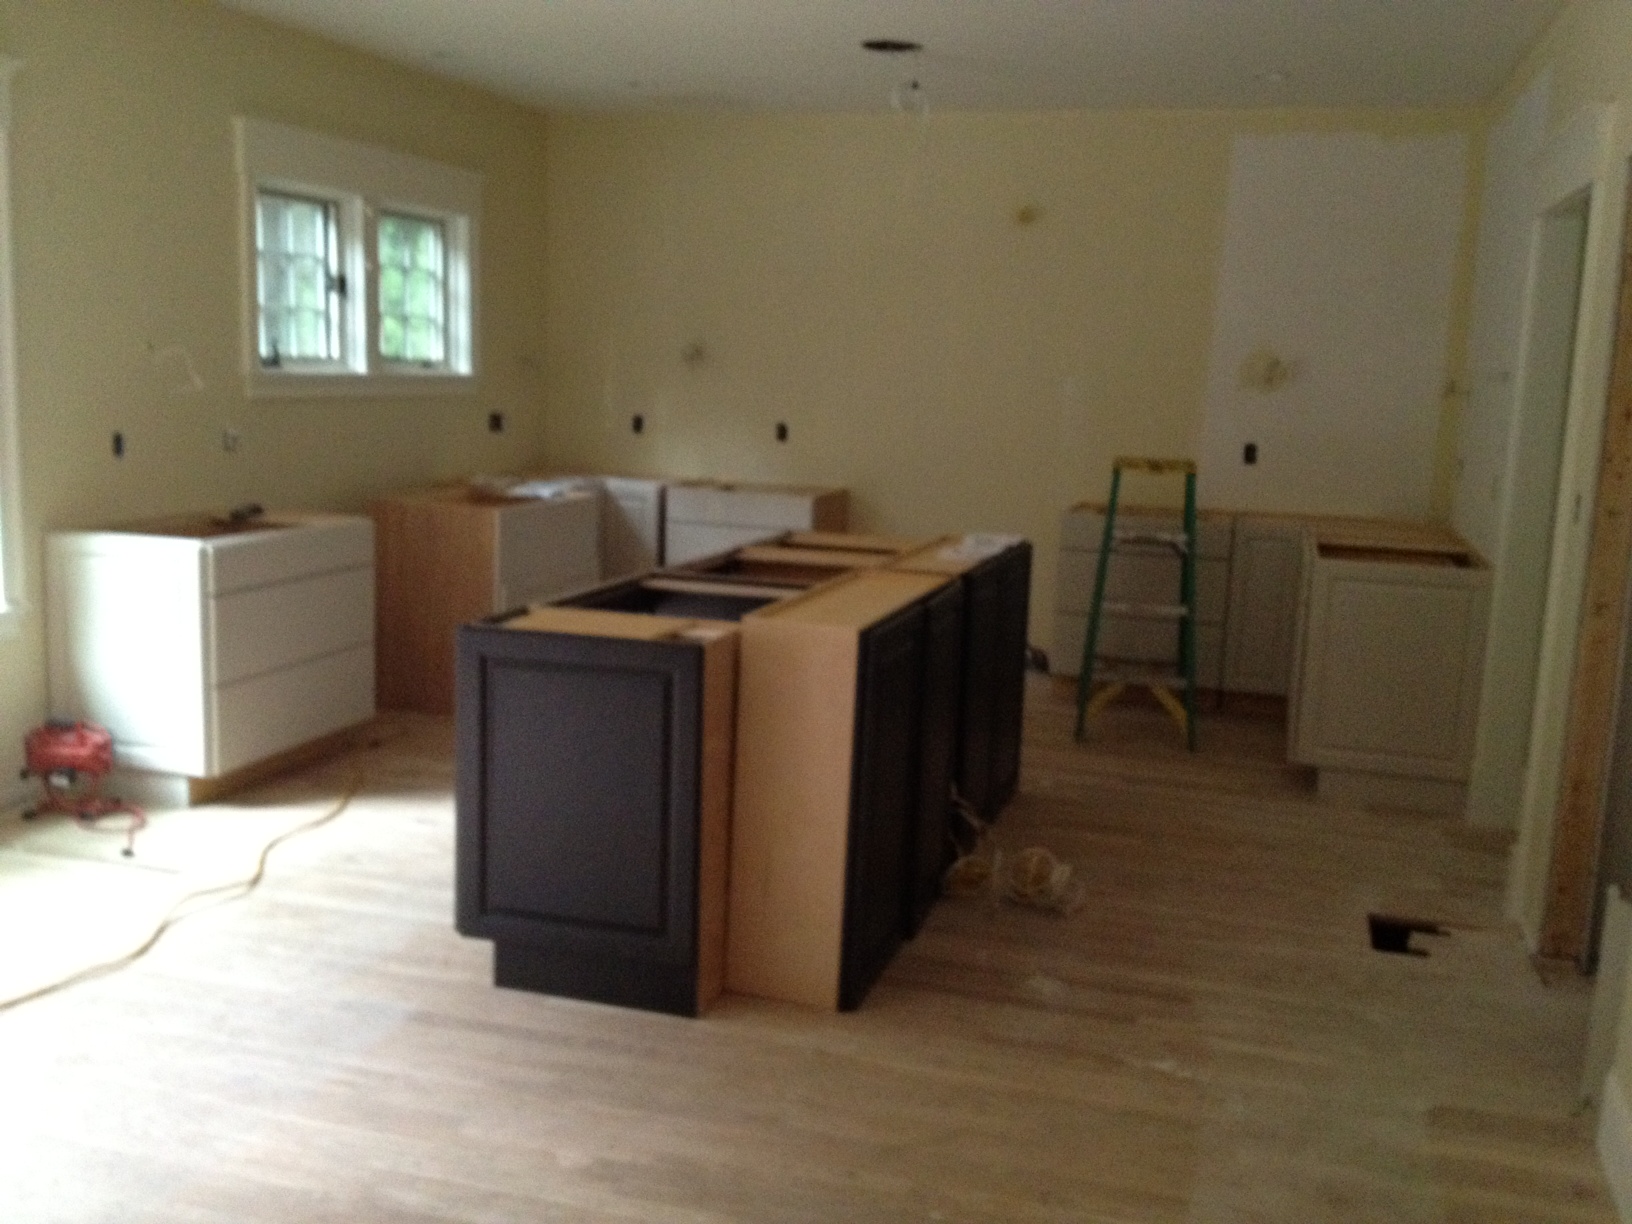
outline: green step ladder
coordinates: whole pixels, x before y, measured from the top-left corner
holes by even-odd
[[[1195,617],[1197,521],[1195,464],[1192,460],[1118,457],[1114,462],[1078,683],[1075,739],[1082,741],[1089,715],[1096,715],[1131,685],[1147,688],[1178,724],[1192,753],[1197,749],[1196,702],[1196,640]],[[1172,550],[1180,558],[1180,590],[1176,604],[1107,603],[1105,593],[1111,557],[1121,546]],[[1181,532],[1167,532],[1118,528],[1116,520],[1123,472],[1184,476],[1184,506]],[[1174,621],[1177,629],[1177,670],[1169,671],[1164,664],[1140,666],[1099,659],[1098,643],[1103,613],[1125,617]],[[1182,705],[1173,691],[1183,688]]]

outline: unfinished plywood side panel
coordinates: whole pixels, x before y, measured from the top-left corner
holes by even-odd
[[[853,628],[788,622],[768,617],[744,619],[741,635],[726,984],[731,991],[832,1009],[837,1005],[841,953],[859,637]]]
[[[1632,252],[1622,256],[1619,317],[1602,448],[1584,596],[1563,754],[1563,777],[1552,842],[1546,911],[1539,950],[1543,955],[1580,960],[1586,955],[1593,910],[1622,647],[1628,631],[1627,604],[1629,576],[1632,572]]]
[[[441,715],[454,711],[454,630],[459,623],[492,614],[496,514],[492,508],[405,498],[378,501],[369,507],[376,524],[377,620],[377,696],[381,709],[408,709]]]
[[[697,983],[699,1013],[707,1010],[724,991],[726,974],[732,798],[739,636],[734,629],[700,627],[686,631],[685,637],[703,642],[703,697],[700,775],[699,783]]]
[[[545,606],[531,608],[527,612],[504,621],[504,627],[517,630],[563,633],[631,640],[659,641],[673,638],[692,628],[696,623],[688,619],[593,609]]]

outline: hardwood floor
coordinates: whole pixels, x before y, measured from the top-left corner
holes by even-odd
[[[697,1022],[492,989],[488,947],[452,932],[450,728],[435,719],[388,723],[388,742],[258,793],[259,810],[310,812],[341,791],[360,763],[368,781],[340,820],[280,847],[257,894],[179,925],[137,966],[0,1015],[0,1221],[35,1222],[712,1221],[1389,1222],[1613,1221],[1576,1096],[1588,997],[1579,984],[1545,989],[1499,914],[1506,844],[1443,819],[1317,805],[1303,778],[1280,763],[1281,727],[1243,716],[1209,718],[1194,759],[1158,711],[1114,709],[1086,748],[1070,743],[1070,701],[1041,681],[1030,690],[1022,790],[996,830],[1007,849],[1042,843],[1075,863],[1088,888],[1088,904],[1069,917],[967,901],[942,902],[857,1013],[839,1016],[735,998]],[[1422,958],[1377,954],[1366,942],[1370,910],[1456,923]],[[42,933],[9,927],[6,947]]]

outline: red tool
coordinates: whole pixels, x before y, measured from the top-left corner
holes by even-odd
[[[91,723],[54,719],[28,733],[25,739],[25,766],[21,777],[37,776],[42,780],[43,802],[23,812],[24,820],[45,813],[72,814],[83,827],[92,828],[103,818],[120,812],[131,816],[122,855],[132,857],[135,834],[148,823],[141,807],[99,794],[103,780],[113,767],[113,736],[106,729]]]

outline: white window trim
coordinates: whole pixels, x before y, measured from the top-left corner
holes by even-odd
[[[27,608],[23,561],[21,475],[18,420],[17,359],[13,280],[13,244],[11,206],[11,171],[9,142],[11,125],[10,85],[12,76],[21,66],[21,61],[0,56],[0,570],[5,585],[0,605],[0,636],[8,637],[18,632],[19,621]]]
[[[482,178],[476,173],[418,157],[256,118],[234,118],[240,192],[240,248],[243,313],[243,360],[247,394],[254,397],[438,395],[474,391],[478,372],[477,236]],[[259,359],[255,198],[259,186],[337,200],[341,204],[342,260],[347,278],[345,373],[263,367]],[[449,234],[449,368],[423,369],[379,360],[375,336],[377,291],[372,214],[383,209],[443,219]]]

